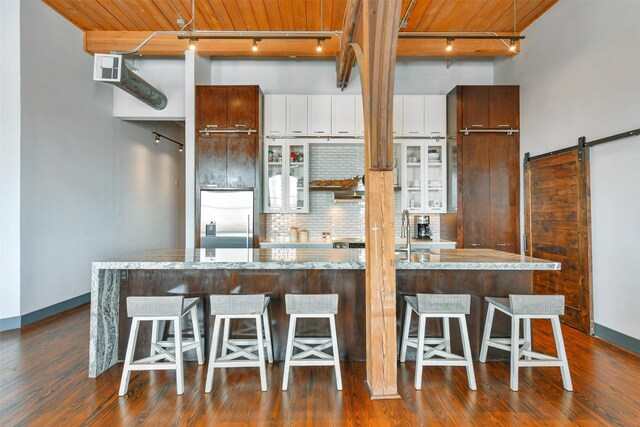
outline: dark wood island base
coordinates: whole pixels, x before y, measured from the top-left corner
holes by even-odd
[[[339,293],[339,312],[337,316],[337,328],[341,360],[365,361],[365,270],[128,270],[127,278],[120,282],[120,307],[125,307],[126,296],[169,294],[174,287],[193,294],[265,293],[272,299],[269,307],[275,360],[283,360],[286,346],[288,319],[284,304],[284,295],[288,293]],[[404,311],[403,295],[419,293],[471,294],[471,313],[467,317],[472,353],[475,361],[479,354],[486,313],[485,296],[506,297],[510,294],[532,294],[531,271],[477,270],[397,270],[397,325],[399,338]],[[131,321],[124,310],[120,309],[118,359],[123,360]],[[300,318],[298,325],[298,333],[310,335],[328,335],[328,324],[319,331],[318,322],[305,322]],[[507,317],[495,316],[493,334],[509,335],[509,325]],[[458,325],[454,322],[451,326],[452,344],[454,351],[461,351]],[[140,343],[149,342],[151,329],[147,324],[139,333]],[[441,321],[431,320],[428,325],[431,334],[440,333]],[[507,360],[507,352],[489,353],[490,358]],[[414,358],[414,352],[409,351],[409,358]]]

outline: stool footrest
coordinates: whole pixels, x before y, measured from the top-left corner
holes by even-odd
[[[163,362],[157,363],[147,363],[135,362],[130,364],[128,369],[132,371],[135,370],[172,370],[176,369],[176,363]]]

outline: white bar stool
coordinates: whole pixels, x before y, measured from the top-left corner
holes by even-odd
[[[184,394],[184,388],[183,352],[196,349],[198,364],[203,365],[203,352],[198,325],[197,308],[198,298],[185,299],[181,296],[168,296],[146,297],[127,297],[127,316],[133,318],[124,364],[119,393],[122,397],[127,393],[131,371],[140,370],[176,370],[177,395]],[[152,332],[150,350],[150,357],[133,361],[140,321],[152,321]],[[174,321],[175,342],[165,341],[158,341],[158,321]],[[182,327],[182,318],[190,313],[193,328],[194,340],[183,340],[181,335]],[[169,351],[165,348],[173,348],[174,351]]]
[[[469,388],[473,390],[477,390],[470,347],[465,315],[470,313],[470,295],[462,294],[458,295],[440,294],[418,294],[414,296],[405,296],[406,305],[400,356],[400,362],[405,362],[407,347],[410,346],[416,348],[416,368],[414,385],[416,389],[420,390],[422,385],[422,374],[423,366],[466,366]],[[456,354],[451,353],[449,323],[450,318],[458,319],[460,328],[464,357]],[[425,338],[427,318],[443,318],[443,337]],[[409,337],[410,324],[412,312],[418,313],[419,324],[417,337]],[[435,355],[441,358],[434,359]]]
[[[265,348],[266,346],[270,364],[273,360],[273,356],[268,311],[269,298],[264,295],[210,295],[211,315],[215,316],[215,320],[205,389],[206,394],[212,391],[213,384],[214,368],[248,367],[260,367],[261,391],[267,391],[267,385],[265,359]],[[251,319],[255,321],[256,327],[256,339],[229,339],[229,331],[231,319]],[[220,338],[220,331],[223,321],[226,325],[223,333],[222,354],[218,356],[218,342]]]
[[[486,362],[488,347],[493,347],[511,352],[510,365],[510,386],[513,391],[518,391],[518,367],[560,367],[565,390],[572,391],[572,383],[560,325],[559,316],[564,314],[564,295],[511,295],[507,298],[484,297],[488,304],[488,308],[480,355],[480,362]],[[532,351],[531,332],[531,319],[550,319],[552,325],[557,353],[557,357],[547,355]],[[494,314],[496,309],[511,317],[511,338],[491,338],[491,330]],[[519,339],[519,323],[522,318],[524,325],[524,339]]]
[[[337,390],[342,390],[341,374],[335,320],[338,308],[338,294],[297,295],[285,294],[286,313],[290,315],[290,319],[283,376],[282,390],[286,391],[288,386],[290,366],[334,366]],[[329,318],[331,337],[295,337],[296,322],[298,318]],[[331,355],[324,351],[331,347],[333,355]],[[303,350],[294,355],[294,347]]]

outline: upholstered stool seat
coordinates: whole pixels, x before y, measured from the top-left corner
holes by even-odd
[[[264,295],[210,295],[211,316],[215,316],[214,328],[205,389],[207,393],[211,392],[213,386],[214,368],[250,367],[259,367],[262,391],[267,391],[267,385],[265,359],[265,347],[268,353],[269,363],[273,362],[273,356],[268,309],[270,299]],[[255,321],[256,329],[256,339],[231,339],[229,333],[231,319],[247,319]],[[221,349],[221,355],[218,355],[218,343],[223,323],[224,327]]]
[[[511,352],[510,365],[510,386],[513,391],[518,391],[518,367],[560,367],[565,390],[572,391],[572,383],[558,315],[564,314],[564,295],[511,295],[507,298],[484,297],[488,304],[488,308],[480,355],[480,362],[486,362],[488,348],[492,347]],[[556,357],[534,352],[532,348],[531,331],[531,319],[549,319],[552,325],[557,353]],[[491,338],[491,330],[494,314],[496,309],[511,317],[511,338]],[[519,336],[520,320],[523,320],[523,340]]]
[[[290,318],[282,385],[282,390],[287,390],[288,386],[290,369],[291,366],[333,366],[335,371],[336,385],[338,390],[342,390],[342,386],[335,318],[338,311],[338,294],[323,294],[309,295],[287,294],[285,297],[286,311]],[[296,337],[296,324],[298,318],[329,319],[330,337]],[[332,355],[326,352],[328,348],[332,348]],[[298,353],[294,354],[294,349],[300,349]]]
[[[127,393],[131,371],[138,370],[176,370],[177,394],[183,394],[184,388],[183,353],[195,348],[199,365],[204,363],[202,344],[199,331],[197,313],[198,298],[186,299],[181,296],[146,296],[142,297],[127,297],[127,315],[132,318],[132,324],[125,359],[119,394],[121,397]],[[140,321],[153,321],[150,351],[150,356],[139,360],[134,360],[134,355]],[[159,321],[174,321],[175,341],[158,341],[158,330],[157,326]],[[190,314],[194,340],[182,340],[182,318],[188,314]]]
[[[470,295],[424,294],[418,294],[414,296],[405,296],[405,317],[400,352],[400,362],[405,362],[407,347],[410,346],[416,348],[416,368],[414,385],[416,389],[421,389],[422,381],[422,371],[424,366],[466,366],[469,388],[475,391],[476,385],[465,315],[470,313]],[[449,322],[450,317],[458,319],[459,323],[464,356],[453,354],[451,350]],[[443,322],[443,337],[426,338],[426,318],[441,318]],[[413,312],[417,313],[419,320],[418,333],[416,337],[409,337],[411,317]]]

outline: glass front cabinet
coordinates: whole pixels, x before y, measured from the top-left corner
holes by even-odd
[[[442,140],[403,140],[402,145],[402,202],[403,208],[413,213],[446,213],[446,141]]]
[[[267,140],[264,145],[264,213],[309,213],[309,156],[308,143],[297,140]]]

